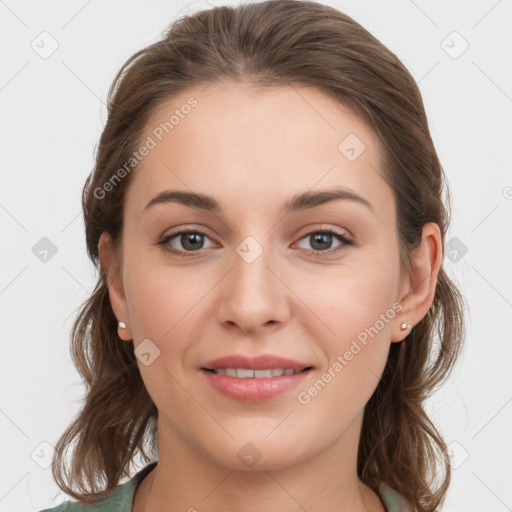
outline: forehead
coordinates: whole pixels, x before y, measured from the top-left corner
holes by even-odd
[[[362,195],[373,198],[374,202],[389,200],[390,189],[381,175],[379,142],[373,130],[346,106],[313,87],[288,86],[256,88],[247,83],[215,82],[189,88],[160,104],[149,118],[140,137],[141,144],[151,139],[153,147],[137,166],[126,200],[141,211],[148,200],[163,189],[191,190],[212,195],[215,190],[221,202],[250,195],[255,201],[258,197],[268,203],[274,197],[281,202],[284,192],[287,197],[315,187],[322,188],[339,185],[358,191]]]

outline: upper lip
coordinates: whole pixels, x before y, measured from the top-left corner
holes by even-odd
[[[313,366],[299,361],[268,354],[254,357],[252,356],[238,355],[234,354],[206,362],[201,368],[212,370],[222,368],[243,368],[256,370],[271,369],[285,369],[302,370]]]

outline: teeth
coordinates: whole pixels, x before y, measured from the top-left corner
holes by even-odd
[[[268,369],[256,370],[240,368],[235,369],[233,368],[219,368],[214,370],[214,373],[221,375],[226,375],[232,377],[243,378],[241,379],[250,378],[267,378],[276,377],[284,375],[292,375],[300,372],[300,370],[286,369],[279,368],[275,369]]]
[[[272,377],[272,370],[268,369],[270,370],[255,370],[254,373],[254,378],[268,378]],[[238,371],[240,371],[239,369],[237,372],[238,375]]]

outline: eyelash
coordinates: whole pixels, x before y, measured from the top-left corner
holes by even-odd
[[[319,259],[324,254],[331,256],[346,250],[348,246],[354,245],[354,241],[350,239],[333,229],[327,229],[311,231],[299,239],[302,240],[314,234],[329,234],[335,236],[343,244],[337,247],[338,248],[322,251],[304,250],[308,255]],[[186,257],[193,257],[200,251],[179,251],[167,245],[170,241],[178,236],[186,234],[199,234],[209,238],[206,233],[198,229],[192,230],[184,230],[169,234],[156,244],[163,247],[164,250],[175,255]]]

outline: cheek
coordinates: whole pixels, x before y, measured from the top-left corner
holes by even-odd
[[[178,294],[170,285],[166,285],[163,280],[157,279],[156,272],[140,272],[139,268],[137,273],[132,273],[125,288],[132,325],[133,335],[135,343],[145,338],[158,340],[169,329],[173,326],[176,309],[179,305]]]
[[[136,342],[145,338],[155,339],[157,343],[171,337],[176,338],[176,333],[186,331],[187,326],[193,325],[194,310],[200,307],[201,297],[208,293],[209,286],[205,279],[195,275],[191,269],[151,264],[151,259],[147,257],[146,264],[142,257],[126,261],[125,291],[131,318],[134,338]]]
[[[338,415],[340,423],[326,428],[334,435],[340,428],[344,428],[359,414],[376,389],[385,366],[390,346],[392,320],[396,314],[396,308],[392,307],[388,287],[377,288],[375,284],[367,289],[356,286],[346,288],[350,293],[339,299],[336,313],[327,321],[335,334],[323,338],[323,350],[327,356],[325,365],[320,370],[309,388],[301,389],[302,394],[298,398],[300,404],[307,404],[305,408],[309,416],[323,417],[326,406],[335,416]]]
[[[373,265],[363,265],[358,269],[352,268],[348,272],[331,282],[329,295],[323,297],[325,322],[333,332],[324,339],[328,340],[325,348],[331,373],[337,376],[331,380],[338,382],[331,388],[344,388],[340,400],[347,400],[350,395],[357,396],[363,395],[369,398],[385,365],[391,341],[391,329],[395,318],[401,307],[396,300],[396,291],[398,275],[392,264],[379,266],[376,261]],[[315,307],[322,312],[322,299],[318,294]],[[335,361],[339,363],[333,368]]]
[[[309,294],[311,309],[317,313],[319,317],[325,317],[334,337],[340,340],[357,337],[358,334],[378,322],[379,330],[383,328],[382,323],[377,321],[384,316],[393,318],[395,311],[394,305],[396,300],[396,281],[397,277],[392,269],[386,269],[366,266],[358,268],[349,268],[330,279],[327,289],[328,293],[312,293],[310,288]],[[389,326],[389,322],[386,322],[385,326]]]
[[[137,361],[142,378],[152,399],[161,411],[173,410],[173,421],[180,422],[180,411],[186,410],[189,397],[179,383],[183,381],[183,371],[182,364],[191,345],[190,341],[197,336],[193,333],[199,323],[194,316],[200,297],[208,291],[199,289],[185,272],[167,267],[145,264],[140,258],[138,263],[134,257],[133,262],[126,261],[126,271],[125,290],[129,308],[135,348],[148,338],[157,348],[150,345],[150,352],[152,359],[157,352],[159,354],[147,366],[141,360]]]

